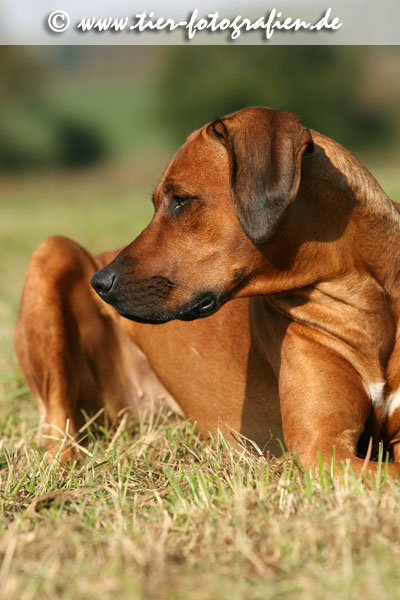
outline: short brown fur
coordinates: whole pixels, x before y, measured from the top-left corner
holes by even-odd
[[[357,474],[363,470],[363,459],[356,456],[372,435],[374,456],[381,439],[391,454],[390,474],[400,475],[400,405],[395,395],[400,386],[399,296],[400,216],[373,177],[348,151],[327,137],[303,127],[294,114],[254,107],[229,115],[192,133],[168,166],[154,195],[155,215],[146,230],[124,250],[94,256],[68,238],[49,237],[33,255],[27,275],[16,334],[16,348],[24,374],[51,433],[59,437],[67,425],[73,435],[80,425],[82,410],[90,414],[104,406],[113,418],[124,408],[138,412],[155,398],[174,399],[185,416],[196,421],[201,433],[236,430],[255,441],[264,451],[279,452],[278,437],[297,452],[306,469],[314,466],[318,450],[328,459],[335,445],[337,461],[349,461]],[[90,287],[90,278],[99,271],[92,283],[108,304]],[[376,462],[370,461],[367,471],[376,472]]]

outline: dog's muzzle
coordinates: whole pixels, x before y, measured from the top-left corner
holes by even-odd
[[[211,292],[203,292],[196,295],[192,300],[176,308],[168,306],[167,298],[174,287],[173,283],[165,277],[159,276],[138,280],[123,277],[106,267],[98,272],[92,277],[91,284],[93,288],[103,300],[114,307],[121,316],[141,323],[160,324],[176,319],[185,321],[189,321],[210,316],[218,310],[222,304],[215,294]]]

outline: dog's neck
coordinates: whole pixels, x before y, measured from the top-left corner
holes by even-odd
[[[361,276],[372,277],[395,304],[400,300],[400,212],[368,170],[349,152],[332,140],[319,134],[314,134],[316,142],[321,144],[312,158],[306,155],[304,163],[306,179],[308,166],[312,166],[314,177],[324,182],[324,190],[327,183],[332,186],[334,206],[330,203],[329,198],[324,198],[322,189],[319,201],[325,214],[325,221],[330,218],[342,220],[343,233],[337,250],[342,253],[341,263],[346,265],[346,274],[356,269]],[[351,263],[346,260],[346,256],[351,257]],[[341,205],[337,205],[338,197]]]
[[[360,279],[372,278],[385,294],[400,300],[400,213],[370,173],[359,163],[355,157],[332,140],[315,133],[316,148],[312,154],[306,154],[303,159],[303,175],[298,195],[288,209],[276,234],[259,249],[265,260],[253,282],[259,295],[291,291],[325,282],[343,279],[348,281],[351,275]]]
[[[389,359],[396,345],[396,324],[400,318],[400,214],[372,176],[352,155],[325,137],[314,153],[304,158],[302,183],[297,197],[289,208],[278,233],[260,249],[264,257],[264,272],[259,274],[252,283],[274,308],[289,319],[312,328],[323,336],[326,344],[330,344],[357,368],[365,382],[388,380],[386,375]]]

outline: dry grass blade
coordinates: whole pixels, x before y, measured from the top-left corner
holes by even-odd
[[[104,414],[105,410],[104,408],[101,408],[95,415],[85,422],[85,423],[78,431],[78,433],[82,433],[84,432],[96,421]]]
[[[60,490],[54,490],[54,491],[43,494],[35,498],[28,506],[25,511],[25,515],[29,516],[39,512],[39,505],[47,505],[55,500],[65,502],[69,500],[73,500],[77,494],[70,491]]]
[[[367,451],[364,461],[362,469],[361,470],[360,477],[362,480],[365,476],[366,471],[368,467],[368,464],[371,458],[372,450],[372,445],[373,441],[371,436],[369,440]]]
[[[115,445],[115,444],[125,429],[128,418],[128,414],[129,413],[125,412],[124,413],[119,424],[117,429],[110,443],[105,452],[106,457],[108,455]]]

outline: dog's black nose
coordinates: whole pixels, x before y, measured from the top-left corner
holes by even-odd
[[[92,277],[91,282],[92,286],[99,295],[103,297],[111,291],[115,278],[115,274],[104,269],[99,271]]]

